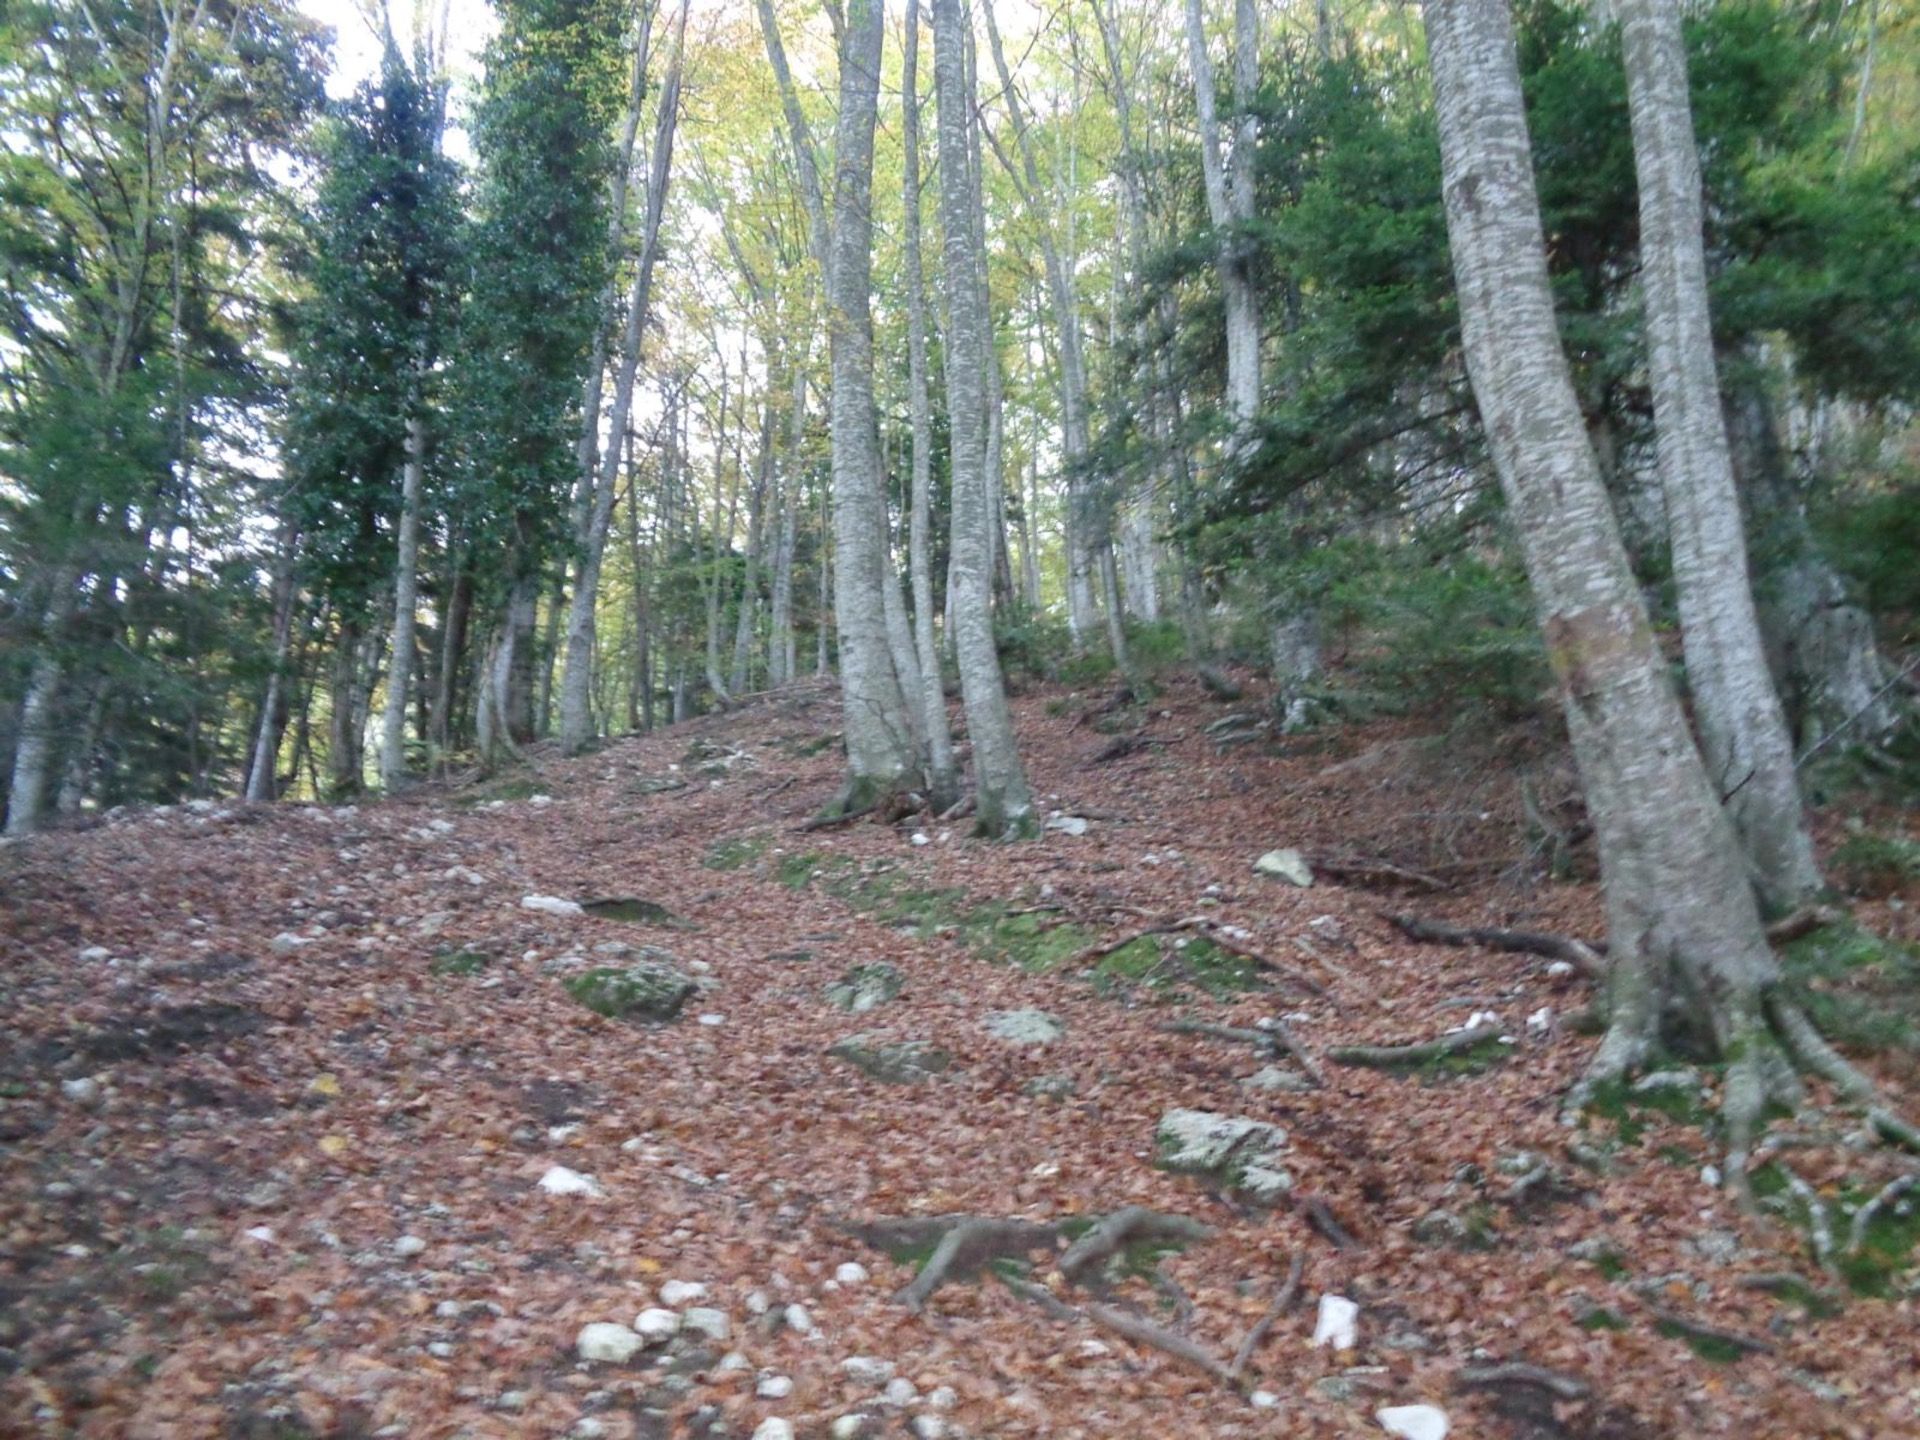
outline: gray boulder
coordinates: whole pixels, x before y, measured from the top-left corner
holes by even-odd
[[[1278,1163],[1288,1144],[1286,1132],[1279,1127],[1247,1118],[1189,1109],[1174,1109],[1163,1115],[1156,1128],[1156,1146],[1161,1167],[1171,1171],[1201,1177],[1263,1205],[1283,1202],[1293,1188],[1290,1174]]]
[[[904,1084],[923,1083],[948,1069],[952,1062],[949,1053],[929,1042],[917,1040],[890,1042],[870,1034],[859,1034],[845,1038],[829,1049],[829,1054],[854,1066],[873,1078],[886,1083]]]
[[[576,974],[563,982],[569,994],[593,1011],[609,1018],[642,1020],[663,1023],[676,1019],[685,1001],[699,990],[695,980],[672,966],[656,962],[643,962],[625,967],[599,967]]]
[[[835,982],[825,987],[825,997],[830,1004],[850,1014],[864,1014],[897,997],[904,987],[904,976],[897,968],[885,961],[852,966]]]

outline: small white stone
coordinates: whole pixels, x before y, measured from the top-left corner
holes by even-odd
[[[737,1351],[730,1351],[718,1363],[716,1369],[718,1373],[734,1373],[751,1368],[749,1359],[741,1352]]]
[[[942,1440],[949,1432],[948,1423],[943,1419],[934,1415],[921,1415],[913,1419],[910,1428],[917,1440]]]
[[[755,1393],[758,1398],[769,1400],[784,1399],[793,1393],[794,1381],[788,1376],[776,1374],[769,1374],[761,1377],[757,1383]]]
[[[897,1376],[886,1383],[881,1396],[884,1403],[897,1407],[904,1407],[914,1402],[918,1397],[917,1387],[907,1378]]]
[[[577,1420],[570,1433],[577,1440],[604,1440],[608,1433],[606,1424],[596,1417],[588,1416]]]
[[[94,962],[104,961],[111,958],[111,951],[106,947],[97,945],[88,947],[80,952],[79,959],[83,961]]]
[[[462,1307],[460,1302],[450,1299],[439,1302],[434,1309],[436,1317],[442,1319],[459,1319],[462,1313]]]
[[[1066,815],[1053,815],[1045,823],[1045,829],[1065,834],[1072,837],[1085,836],[1089,827],[1089,821],[1083,817]]]
[[[679,1307],[705,1298],[709,1290],[704,1283],[679,1280],[669,1280],[660,1287],[659,1297],[663,1305],[671,1307]]]
[[[865,1283],[869,1278],[869,1271],[861,1263],[848,1261],[838,1265],[835,1274],[835,1280],[842,1285],[855,1285]]]
[[[626,1363],[642,1348],[643,1342],[640,1336],[627,1326],[608,1322],[595,1322],[584,1326],[577,1337],[576,1348],[581,1359],[589,1362]]]
[[[451,1359],[455,1352],[454,1344],[444,1341],[435,1341],[428,1344],[426,1348],[428,1353],[437,1359]]]
[[[757,1289],[747,1295],[744,1303],[748,1312],[756,1316],[765,1314],[770,1307],[770,1301],[765,1291]]]
[[[1273,1392],[1265,1390],[1255,1390],[1249,1397],[1250,1404],[1256,1409],[1274,1409],[1280,1404],[1280,1397]]]
[[[577,917],[585,914],[584,909],[579,903],[559,897],[544,895],[530,895],[522,898],[521,909],[550,914],[562,917]]]
[[[681,1324],[681,1317],[673,1311],[659,1308],[649,1308],[639,1312],[632,1327],[650,1345],[663,1343],[679,1331]]]
[[[273,1243],[275,1239],[274,1231],[270,1227],[262,1225],[249,1228],[243,1232],[246,1237],[260,1243],[267,1244]]]
[[[1544,1006],[1527,1016],[1526,1027],[1529,1034],[1544,1034],[1551,1030],[1553,1022],[1553,1012],[1550,1006]]]
[[[723,1341],[729,1338],[731,1331],[730,1322],[725,1312],[716,1308],[696,1307],[685,1311],[683,1322],[686,1328],[706,1335],[714,1339]]]
[[[1351,1350],[1357,1345],[1357,1321],[1359,1306],[1348,1298],[1328,1293],[1320,1298],[1312,1344],[1316,1347],[1331,1347],[1337,1350]]]
[[[1709,1164],[1702,1167],[1700,1175],[1702,1184],[1710,1188],[1718,1188],[1722,1181],[1722,1173],[1717,1166]]]
[[[877,1387],[882,1386],[894,1377],[897,1368],[892,1362],[870,1356],[853,1356],[843,1361],[840,1367],[843,1373],[856,1383]]]
[[[784,1319],[787,1326],[797,1333],[804,1335],[816,1334],[817,1327],[808,1309],[802,1304],[788,1304],[784,1312]]]
[[[1562,960],[1556,960],[1549,963],[1545,968],[1545,972],[1549,977],[1558,979],[1570,976],[1574,973],[1575,967],[1569,962]]]
[[[910,838],[910,843],[915,846],[925,846],[931,843],[930,838],[925,832],[914,832]]]
[[[579,1195],[598,1197],[604,1195],[603,1189],[593,1177],[582,1174],[563,1166],[554,1166],[549,1168],[538,1183],[540,1190],[553,1195]]]
[[[427,1249],[427,1242],[421,1237],[409,1234],[398,1238],[393,1244],[393,1252],[397,1258],[410,1259],[419,1256]]]
[[[786,1420],[775,1417],[769,1417],[761,1422],[752,1433],[751,1440],[794,1440],[794,1431],[792,1425]]]
[[[699,1014],[697,1023],[706,1027],[718,1027],[725,1024],[725,1016],[719,1013],[709,1012]]]
[[[1256,873],[1280,879],[1298,887],[1307,888],[1313,884],[1313,876],[1310,866],[1299,850],[1290,848],[1270,851],[1263,854],[1255,860],[1252,867]]]
[[[81,1106],[91,1107],[99,1103],[102,1097],[102,1088],[98,1080],[90,1076],[61,1081],[61,1092],[68,1101]]]
[[[839,1417],[832,1423],[829,1433],[833,1440],[861,1440],[868,1432],[868,1418],[864,1414],[854,1413]]]
[[[270,943],[270,947],[276,955],[287,955],[311,943],[310,939],[291,932],[283,932],[273,937]]]
[[[1418,1404],[1414,1405],[1384,1407],[1376,1412],[1376,1419],[1388,1433],[1404,1440],[1444,1440],[1451,1427],[1445,1412],[1431,1405]]]
[[[950,1386],[942,1385],[930,1392],[926,1401],[933,1410],[946,1411],[953,1409],[958,1403],[957,1392]]]

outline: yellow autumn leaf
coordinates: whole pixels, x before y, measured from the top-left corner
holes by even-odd
[[[662,1272],[665,1267],[661,1262],[649,1257],[639,1257],[634,1262],[634,1269],[644,1275],[654,1275]]]
[[[335,1134],[322,1137],[318,1143],[319,1149],[325,1154],[331,1157],[336,1157],[344,1153],[349,1147],[350,1142],[345,1136]]]
[[[318,1075],[310,1082],[308,1089],[311,1094],[327,1097],[338,1096],[341,1092],[341,1087],[336,1075],[329,1072]]]

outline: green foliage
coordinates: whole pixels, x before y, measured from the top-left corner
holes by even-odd
[[[1862,829],[1852,834],[1833,851],[1828,868],[1835,881],[1852,894],[1871,897],[1883,897],[1896,894],[1920,879],[1920,844],[1900,836],[1879,834]]]

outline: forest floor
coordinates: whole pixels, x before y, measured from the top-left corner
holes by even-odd
[[[1084,1437],[1382,1435],[1381,1407],[1435,1405],[1460,1437],[1920,1437],[1911,1211],[1890,1205],[1870,1237],[1887,1265],[1823,1274],[1788,1204],[1748,1221],[1711,1182],[1714,1074],[1617,1101],[1574,1132],[1555,1107],[1593,1045],[1575,1021],[1593,987],[1533,956],[1414,944],[1381,917],[1390,911],[1596,937],[1601,907],[1590,881],[1533,882],[1505,738],[1422,739],[1409,722],[1220,749],[1206,731],[1231,708],[1176,680],[1144,709],[1102,711],[1108,691],[1039,687],[1016,701],[1023,748],[1045,811],[1086,821],[1012,846],[969,841],[962,822],[801,829],[838,784],[837,696],[817,685],[567,761],[537,753],[507,777],[353,807],[219,805],[136,812],[0,852],[0,1434],[152,1437],[866,1435]],[[864,1222],[964,1213],[1053,1223],[1138,1206],[1203,1221],[1209,1234],[1178,1249],[1136,1243],[1074,1288],[1044,1250],[954,1278],[913,1314],[898,1296],[915,1271],[853,1233]],[[1293,1188],[1277,1205],[1251,1201],[1231,1164],[1213,1182],[1165,1169],[1155,1127],[1177,1107],[1248,1118]],[[566,988],[588,970],[668,957],[703,986],[669,1025],[602,1018]],[[1844,1249],[1846,1207],[1901,1172],[1899,1156],[1829,1143],[1791,1152]],[[1431,1040],[1480,1012],[1508,1039],[1402,1072],[1332,1063],[1332,1046]],[[621,1361],[580,1359],[581,1327],[671,1310],[680,1332]],[[883,1083],[828,1050],[851,1035],[928,1044],[917,1083]],[[1259,1043],[1165,1029],[1180,1017],[1248,1029],[1279,1016],[1325,1084]],[[903,982],[897,997],[850,1015],[825,995],[851,966],[886,963]],[[996,1013],[1031,1009],[1064,1027],[1051,1044],[1012,1043],[987,1028]],[[1322,1296],[1359,1305],[1355,1348],[1312,1345]],[[1252,870],[1257,855],[1294,846],[1318,872],[1310,889]],[[1088,1318],[1096,1294],[1157,1328],[1146,1344]],[[1465,1383],[1494,1361],[1547,1367],[1565,1396],[1526,1379]],[[638,897],[664,907],[531,908],[534,898]],[[1883,931],[1916,923],[1896,902],[1861,917]],[[1915,1109],[1912,1062],[1878,1071]],[[1239,1377],[1224,1375],[1249,1331],[1271,1314]],[[1272,1315],[1295,1259],[1303,1265],[1295,1303]],[[1091,954],[1163,920],[1190,926]]]

